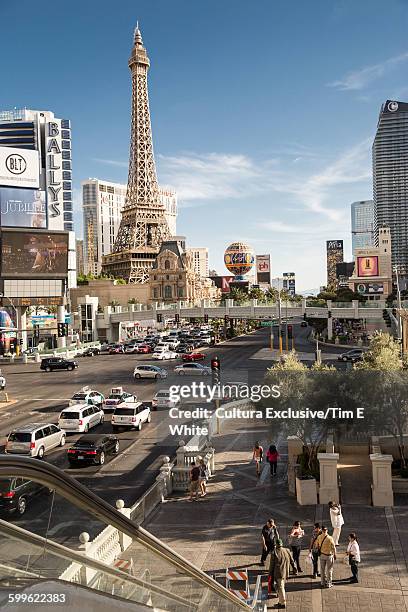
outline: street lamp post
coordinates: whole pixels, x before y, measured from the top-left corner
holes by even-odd
[[[280,278],[278,278],[278,308],[279,328],[279,352],[282,356],[283,351],[282,336],[282,316],[281,309],[282,311],[281,304],[281,297],[280,282]]]
[[[401,313],[402,309],[401,300],[401,293],[399,283],[398,266],[394,266],[394,271],[396,275],[397,292],[398,314],[398,333],[399,339],[401,343],[401,352],[403,356],[404,350],[403,327]]]

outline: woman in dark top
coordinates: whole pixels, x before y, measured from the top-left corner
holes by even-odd
[[[277,462],[279,457],[279,453],[277,451],[276,446],[272,444],[269,448],[266,455],[267,461],[269,462],[270,466],[270,472],[271,476],[272,476],[276,475],[277,471]]]

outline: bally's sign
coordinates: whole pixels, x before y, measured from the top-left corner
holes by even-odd
[[[17,148],[5,147],[0,147],[0,186],[11,187],[31,188],[35,189],[39,189],[39,159],[37,151]]]
[[[61,124],[59,120],[54,120],[47,123],[46,130],[46,135],[47,139],[46,146],[47,189],[49,228],[54,229],[59,229],[57,226],[62,222],[59,220],[55,223],[52,222],[52,218],[60,217],[62,213],[62,159]]]

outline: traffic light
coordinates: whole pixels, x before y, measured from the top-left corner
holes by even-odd
[[[287,327],[288,340],[289,339],[293,339],[293,328],[292,324],[289,324]]]
[[[220,369],[220,361],[218,357],[219,356],[214,356],[211,360],[211,367],[212,371],[219,371]]]
[[[387,327],[391,327],[391,321],[389,313],[387,309],[383,309],[383,318]]]
[[[224,321],[225,325],[227,325],[230,318],[229,315],[225,314],[227,315],[224,315]]]
[[[162,323],[163,317],[162,319],[162,315],[161,313],[157,313],[157,321],[158,323]]]
[[[35,339],[39,339],[40,337],[40,326],[37,324],[36,323],[33,327],[33,336]]]
[[[175,322],[178,323],[179,323],[180,319],[180,316],[177,312],[175,315]]]
[[[58,333],[58,337],[60,338],[65,336],[65,323],[58,323],[57,328]]]
[[[64,326],[64,336],[68,336],[69,328],[68,323],[65,323]]]
[[[329,309],[328,314],[328,319],[331,319],[332,317],[332,313]]]
[[[204,317],[204,323],[205,323],[207,324],[209,319],[208,314],[205,314]]]

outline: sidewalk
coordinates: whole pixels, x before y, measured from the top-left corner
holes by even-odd
[[[258,573],[264,573],[266,587],[267,569],[258,565],[260,554],[260,530],[268,517],[274,518],[285,544],[291,526],[295,520],[301,520],[306,531],[305,547],[308,543],[314,521],[329,523],[328,508],[321,506],[299,506],[294,498],[288,495],[286,480],[285,447],[281,440],[279,447],[281,458],[277,477],[271,479],[268,465],[264,466],[261,478],[256,479],[255,466],[250,462],[252,445],[258,439],[265,448],[273,441],[268,439],[268,431],[262,423],[251,421],[230,423],[228,430],[224,421],[224,432],[214,439],[216,450],[216,473],[209,483],[207,496],[196,502],[187,502],[187,496],[170,498],[149,518],[143,526],[193,563],[210,573],[224,573],[226,568],[249,568],[254,581]],[[312,580],[306,551],[302,551],[302,566],[304,573],[290,579],[287,584],[287,608],[294,612],[344,612],[353,611],[388,612],[408,609],[408,577],[406,563],[408,551],[408,507],[389,509],[373,508],[367,505],[345,505],[343,509],[345,521],[334,572],[334,588],[321,590],[318,580]],[[349,531],[356,531],[359,537],[362,555],[359,585],[342,581],[350,576],[350,571],[343,561]],[[268,599],[268,609],[272,607],[278,600]],[[131,547],[124,556],[132,555]]]

